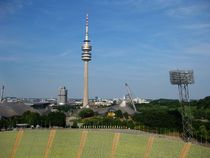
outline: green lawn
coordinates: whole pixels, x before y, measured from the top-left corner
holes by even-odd
[[[99,132],[88,132],[86,143],[83,151],[82,158],[106,158],[110,157],[112,145],[112,142],[114,134],[112,133],[100,132],[100,135]]]
[[[144,156],[144,152],[146,148],[148,137],[149,136],[141,135],[137,135],[125,134],[121,134],[119,142],[117,148],[116,154],[116,158],[139,158]]]
[[[74,130],[63,129],[59,130],[56,130],[56,134],[50,150],[49,151],[49,158],[75,158],[79,147],[82,130]],[[15,158],[43,158],[47,143],[50,130],[24,130],[23,136],[19,146],[17,150]],[[110,158],[114,133],[103,131],[88,131],[87,138],[82,154],[82,158]],[[115,156],[117,158],[143,158],[146,148],[149,135],[145,134],[140,135],[128,134],[120,134],[120,137]],[[155,136],[152,148],[148,158],[178,158],[184,144],[184,142],[180,140],[175,140],[167,138],[160,138],[157,136]],[[0,158],[9,158],[16,137],[17,131],[10,131],[6,132],[0,132]],[[188,158],[210,158],[210,148],[204,147],[199,145],[193,144],[187,157]]]
[[[184,142],[183,142],[179,140],[168,139],[164,138],[155,137],[152,148],[151,152],[149,156],[149,158],[162,158],[166,157],[167,158],[178,158],[183,146],[184,146]]]
[[[17,149],[16,158],[39,158],[43,157],[46,145],[48,141],[48,136],[50,131],[48,130],[25,130],[23,134],[22,140],[21,140],[19,148]]]
[[[191,147],[190,151],[187,157],[188,158],[210,158],[210,148],[205,147],[197,145],[194,145],[194,143]]]
[[[13,147],[13,145],[15,142],[15,140],[17,132],[15,131],[9,131],[7,132],[0,132],[0,158],[8,158],[10,154]]]
[[[73,157],[72,158],[76,157],[77,151],[78,148],[80,143],[80,139],[81,131],[79,130],[73,130],[75,131],[67,130],[57,130],[56,133],[51,149],[49,153],[49,158],[69,158]]]

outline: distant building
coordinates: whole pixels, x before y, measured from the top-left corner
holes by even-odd
[[[139,104],[145,103],[146,104],[151,102],[147,101],[149,100],[138,98],[139,97],[135,98],[132,100],[136,103],[140,103]]]
[[[68,95],[67,94],[68,92],[66,88],[65,87],[61,87],[60,86],[59,91],[57,102],[57,105],[63,105],[67,104],[67,99]]]

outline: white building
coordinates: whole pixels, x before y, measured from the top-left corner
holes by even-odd
[[[145,99],[143,99],[136,97],[138,98],[135,98],[132,100],[136,103],[142,104],[143,103],[148,103],[150,102]]]
[[[59,105],[63,105],[67,104],[68,91],[67,90],[65,87],[60,87],[58,91],[59,92],[58,95],[57,104]]]

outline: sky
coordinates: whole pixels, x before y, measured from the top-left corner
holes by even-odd
[[[97,96],[101,98],[108,98],[123,97],[126,93],[125,82],[129,85],[134,97],[157,99],[160,98],[178,98],[178,91],[177,86],[170,84],[169,75],[169,71],[179,69],[194,70],[195,84],[189,86],[190,94],[190,98],[197,99],[203,98],[210,95],[210,0],[92,0],[6,0],[0,0],[0,86],[5,85],[5,95],[17,97],[39,97],[43,98],[56,97],[60,86],[64,86],[68,89],[70,98],[82,98],[83,94],[83,72],[84,64],[81,59],[81,46],[83,42],[85,34],[85,17],[88,12],[89,16],[89,35],[92,47],[92,59],[89,63],[89,95],[91,99]]]

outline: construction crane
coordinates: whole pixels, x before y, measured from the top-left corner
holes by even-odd
[[[132,95],[131,90],[127,83],[125,83],[125,85],[127,89],[128,94],[132,104],[134,111],[137,112],[136,107],[134,103]]]

